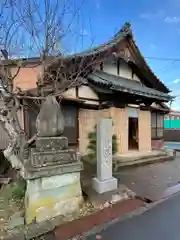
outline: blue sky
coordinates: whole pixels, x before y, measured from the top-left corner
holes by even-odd
[[[77,38],[75,44],[74,39],[68,43],[72,46],[71,51],[74,52],[89,48],[92,44],[95,45],[106,42],[120,29],[124,22],[128,21],[131,23],[134,37],[139,48],[145,57],[169,58],[172,59],[180,59],[180,0],[165,0],[161,1],[149,0],[134,0],[130,1],[120,0],[84,0],[80,13],[80,16],[78,21],[80,34],[82,38]],[[147,61],[152,69],[159,78],[172,90],[172,94],[176,96],[180,94],[180,61],[167,61],[153,60],[146,58]],[[180,109],[180,97],[177,98],[172,105],[174,109]]]

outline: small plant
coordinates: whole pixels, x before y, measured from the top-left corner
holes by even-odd
[[[22,180],[19,181],[14,183],[12,183],[12,195],[13,199],[18,200],[23,199],[25,195],[26,187],[26,181]]]
[[[90,153],[88,154],[90,158],[94,158],[96,155],[96,141],[97,137],[96,130],[96,125],[94,128],[94,131],[89,133],[88,136],[89,141],[88,148],[90,151]],[[113,154],[117,153],[117,138],[115,134],[113,135],[112,136],[112,154],[115,155]]]

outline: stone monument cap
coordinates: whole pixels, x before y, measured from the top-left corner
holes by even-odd
[[[42,137],[54,137],[62,135],[64,130],[64,118],[60,105],[57,101],[55,96],[51,95],[48,95],[46,99],[41,108],[36,120],[37,136]]]

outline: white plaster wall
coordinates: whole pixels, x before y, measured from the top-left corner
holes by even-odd
[[[86,98],[93,99],[91,100],[85,100],[85,103],[88,104],[98,105],[100,103],[97,100],[99,99],[98,95],[96,93],[91,87],[87,86],[81,86],[78,91],[78,97],[80,98],[84,98],[82,99]]]
[[[81,86],[80,88],[79,86],[78,92],[78,96],[81,98],[86,98],[90,99],[97,100],[99,99],[97,94],[91,87],[87,86]]]
[[[122,60],[120,63],[120,69],[119,73],[120,71],[120,76],[124,77],[125,78],[132,79],[132,69],[128,66],[129,65],[124,62]]]
[[[133,80],[135,80],[141,82],[140,78],[135,74],[133,74]]]
[[[117,75],[117,68],[116,64],[108,63],[104,63],[103,70],[105,72],[110,74]]]
[[[141,82],[140,78],[139,78],[134,72],[132,77],[132,69],[126,62],[122,60],[121,62],[120,60],[120,64],[119,75],[118,74],[117,67],[116,63],[106,62],[104,62],[103,67],[103,71],[110,74],[118,76],[120,75],[122,77],[133,80]],[[97,64],[96,69],[99,70],[100,70],[100,64]]]
[[[80,88],[79,86],[78,93],[78,98],[83,98],[84,102],[84,103],[89,104],[97,105],[100,103],[97,100],[99,99],[97,94],[96,93],[91,87],[87,86],[81,86]],[[74,88],[72,88],[70,89],[64,93],[63,92],[63,97],[75,99],[77,98],[76,95],[76,89]],[[86,100],[85,98],[89,99],[91,100]]]
[[[69,89],[65,92],[63,94],[64,97],[71,98],[76,98],[76,92],[75,88],[71,88]]]

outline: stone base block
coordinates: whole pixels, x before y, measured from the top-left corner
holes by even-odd
[[[36,147],[39,151],[50,150],[54,149],[55,150],[63,150],[68,148],[68,141],[67,137],[61,136],[59,137],[38,137],[36,140]]]
[[[34,167],[38,167],[60,165],[77,162],[77,155],[75,151],[71,149],[61,150],[41,151],[32,148],[31,151],[31,165]]]
[[[102,193],[103,193],[114,190],[117,188],[118,183],[116,178],[112,177],[111,179],[103,181],[98,180],[100,179],[94,178],[92,180],[92,186],[95,191],[101,194]]]
[[[27,187],[25,203],[26,214],[26,224],[32,223],[34,219],[39,222],[49,219],[59,215],[65,215],[70,214],[79,211],[80,205],[82,202],[82,193],[80,181],[80,173],[72,173],[70,174],[66,174],[58,176],[49,177],[36,179],[27,181]]]
[[[25,179],[28,180],[39,179],[53,176],[57,176],[74,173],[80,172],[83,168],[83,163],[80,161],[74,161],[76,162],[66,164],[50,166],[36,167],[34,167],[26,165],[27,168],[20,172],[21,176]]]

